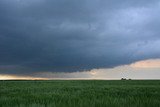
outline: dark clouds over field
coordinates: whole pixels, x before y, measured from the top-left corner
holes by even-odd
[[[143,60],[153,58],[160,58],[160,1],[158,0],[83,0],[0,0],[0,73],[12,74],[13,73],[21,74],[41,71],[60,72],[68,72],[88,70],[95,68],[108,68],[131,63],[139,60]]]

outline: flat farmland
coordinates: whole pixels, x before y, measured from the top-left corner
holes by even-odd
[[[46,80],[42,81],[38,80],[15,81],[12,80],[8,81],[0,81],[0,107],[160,107],[160,81],[158,80]]]

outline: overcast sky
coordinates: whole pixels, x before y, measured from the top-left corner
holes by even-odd
[[[160,0],[86,0],[0,0],[0,75],[30,75],[44,72],[43,74],[59,72],[60,74],[70,72],[69,75],[73,74],[77,72],[83,73],[87,71],[90,72],[96,69],[96,73],[101,69],[111,69],[118,68],[125,65],[130,66],[134,63],[144,60],[155,59],[160,59]],[[160,65],[158,65],[157,73],[160,69]],[[83,74],[84,78],[87,74]]]

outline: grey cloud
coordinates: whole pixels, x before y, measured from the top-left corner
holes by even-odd
[[[158,14],[160,11],[160,2],[157,0],[148,1],[144,0],[135,0],[133,1],[127,0],[120,1],[114,0],[52,0],[7,0],[0,0],[0,65],[4,67],[0,72],[3,73],[27,73],[43,71],[58,72],[68,72],[88,70],[95,68],[104,68],[113,67],[134,62],[135,61],[152,58],[159,58],[160,52],[158,45],[160,45],[159,26],[160,28],[160,15]],[[6,67],[15,65],[15,67],[11,67],[7,68]]]

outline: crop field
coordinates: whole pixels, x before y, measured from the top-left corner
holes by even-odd
[[[109,80],[111,81],[103,80],[48,80],[42,81],[34,80],[32,81],[0,81],[0,107],[160,107],[160,81],[158,80]]]

